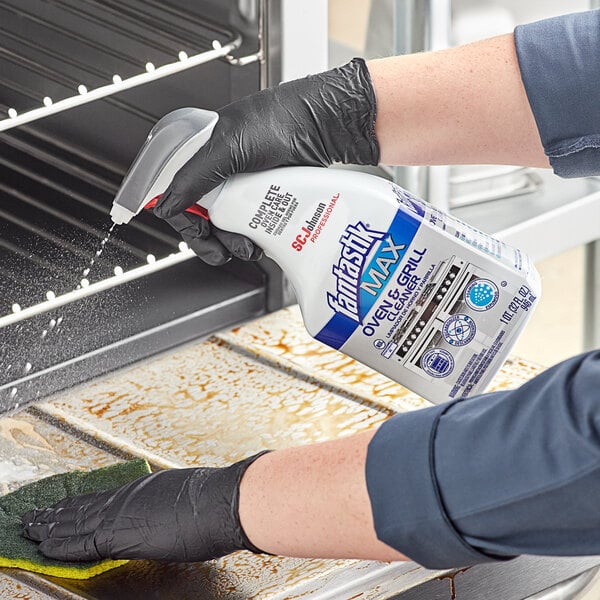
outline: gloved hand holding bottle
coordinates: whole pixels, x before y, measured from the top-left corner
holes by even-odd
[[[335,162],[374,165],[379,162],[379,150],[375,134],[375,95],[367,67],[363,59],[355,59],[342,67],[270,88],[231,103],[219,111],[219,119],[209,142],[181,169],[156,205],[155,214],[165,219],[180,232],[184,240],[205,262],[215,265],[227,262],[232,255],[244,260],[257,260],[263,253],[247,237],[220,230],[200,217],[183,211],[231,175],[242,172],[253,172],[280,166],[328,166]]]

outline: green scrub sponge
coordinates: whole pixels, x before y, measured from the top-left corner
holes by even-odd
[[[126,560],[110,560],[76,563],[67,563],[47,558],[39,552],[37,543],[25,538],[22,533],[21,515],[33,509],[49,507],[66,497],[113,489],[151,472],[148,463],[144,460],[135,460],[102,468],[88,472],[71,472],[54,475],[26,485],[15,491],[0,498],[0,567],[16,567],[26,570],[65,578],[86,579],[98,574],[126,563]]]

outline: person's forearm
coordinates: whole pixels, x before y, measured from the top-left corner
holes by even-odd
[[[401,165],[468,164],[513,164],[542,167],[549,166],[522,82],[512,33],[447,50],[374,60],[368,63],[377,98],[376,132],[381,152],[381,163]]]
[[[375,432],[370,431],[334,441],[273,452],[263,456],[250,466],[241,482],[239,512],[241,522],[246,534],[253,544],[268,553],[308,558],[358,558],[374,560],[408,560],[405,556],[378,540],[375,533],[365,477],[365,464],[368,445]]]

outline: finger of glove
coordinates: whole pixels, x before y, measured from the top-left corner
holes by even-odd
[[[203,261],[212,266],[218,266],[227,263],[231,258],[231,253],[214,235],[206,239],[190,238],[183,236],[184,240],[188,245]]]
[[[126,487],[127,486],[122,486],[121,488],[79,495],[66,497],[44,511],[61,511],[73,508],[77,509],[84,508],[88,509],[95,506],[102,506],[112,498],[114,497],[117,491]],[[52,514],[48,514],[49,518],[52,518]]]
[[[175,175],[171,183],[159,199],[154,209],[154,214],[159,217],[165,219],[182,212],[201,198],[234,173],[234,167],[230,151],[224,140],[225,136],[215,131],[212,136],[220,141],[215,143],[211,140],[194,155]]]
[[[62,500],[51,507],[42,509],[34,509],[24,514],[21,518],[22,524],[37,523],[54,522],[58,520],[62,511],[73,508],[78,509],[82,507],[86,507],[96,502],[101,502],[111,494],[106,492],[95,492],[89,494],[69,497]]]
[[[186,241],[189,239],[206,239],[210,234],[210,225],[208,221],[198,215],[189,212],[185,212],[165,219],[167,223],[181,235]]]
[[[74,509],[69,509],[57,514],[56,521],[51,521],[43,523],[37,523],[33,522],[24,526],[24,532],[27,537],[35,541],[40,541],[50,538],[64,538],[76,535],[84,535],[92,533],[97,530],[101,524],[102,520],[97,512],[90,512]]]
[[[50,558],[63,561],[93,561],[105,558],[112,558],[106,554],[100,552],[95,542],[94,534],[82,536],[76,536],[64,538],[50,538],[41,542],[38,547],[41,553]]]
[[[235,233],[219,229],[213,225],[211,230],[215,236],[228,251],[234,256],[244,261],[259,260],[263,256],[263,251],[258,247],[248,238],[240,234]]]
[[[231,259],[231,252],[216,238],[210,238],[211,226],[209,222],[198,215],[185,212],[165,219],[180,235],[190,248],[206,263],[215,266],[224,264]]]
[[[24,525],[23,529],[23,533],[25,537],[31,540],[36,542],[40,542],[51,537],[52,531],[57,523],[51,522],[49,523],[40,524],[36,523],[31,523]]]

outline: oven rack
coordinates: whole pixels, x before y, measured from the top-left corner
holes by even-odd
[[[0,329],[28,319],[54,311],[70,303],[78,301],[90,296],[152,274],[168,268],[195,257],[195,253],[186,246],[185,242],[180,242],[180,250],[157,260],[152,253],[148,255],[147,264],[143,264],[126,271],[116,267],[114,274],[89,284],[84,287],[78,286],[70,291],[65,291],[57,296],[51,291],[42,301],[23,308],[18,303],[14,303],[10,313],[0,316]]]
[[[107,234],[110,223],[108,210],[123,174],[117,167],[29,126],[3,133],[0,139],[0,269],[3,280],[11,283],[0,290],[0,326],[7,324],[4,319],[12,311],[12,319],[23,320],[28,313],[17,308],[45,307],[49,297],[53,302],[73,291],[84,277],[85,270]],[[150,267],[161,268],[160,258],[179,250],[179,238],[151,215],[142,215],[129,226],[115,233],[104,246],[104,253],[89,273],[89,282],[110,278],[115,271],[125,273],[146,264]],[[87,286],[78,291],[85,296]],[[156,267],[153,256],[159,259]]]
[[[230,64],[241,66],[260,59],[260,52],[237,59],[230,54],[242,44],[242,38],[239,33],[199,17],[173,2],[153,0],[134,0],[125,4],[114,0],[6,0],[0,4],[0,112],[4,114],[0,121],[0,132],[169,76],[217,59],[226,59]]]
[[[145,211],[126,226],[117,227],[87,276],[83,273],[110,228],[109,208],[123,174],[117,166],[37,128],[36,123],[5,132],[0,137],[0,333],[0,413],[55,391],[173,346],[265,312],[267,291],[264,272],[256,266],[231,264],[217,270],[201,262],[168,225]],[[76,288],[83,277],[87,279],[85,287]]]

